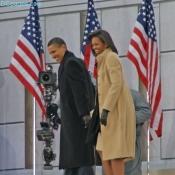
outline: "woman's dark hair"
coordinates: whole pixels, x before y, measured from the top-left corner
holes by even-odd
[[[91,41],[93,37],[98,37],[103,43],[107,45],[107,48],[111,48],[112,51],[118,54],[117,48],[116,48],[112,39],[110,35],[107,31],[100,29],[99,30],[95,30],[95,31],[89,34],[89,40]],[[94,52],[92,49],[93,53],[94,55]]]
[[[66,45],[65,41],[61,38],[57,37],[52,38],[48,43],[47,46],[49,46],[53,44],[60,45],[64,44],[65,45]]]

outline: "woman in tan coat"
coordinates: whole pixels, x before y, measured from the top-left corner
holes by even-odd
[[[101,128],[101,132],[98,136],[96,148],[101,156],[103,168],[105,172],[105,175],[124,175],[124,165],[126,160],[133,159],[135,155],[135,117],[134,106],[130,92],[123,75],[123,70],[117,54],[117,50],[108,32],[102,30],[98,30],[90,34],[89,39],[90,37],[93,52],[96,57],[97,65],[97,71],[98,73],[97,78],[97,82],[100,114]]]

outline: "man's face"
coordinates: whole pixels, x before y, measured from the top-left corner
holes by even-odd
[[[59,64],[61,62],[64,56],[66,50],[66,46],[64,44],[60,45],[56,44],[51,44],[53,45],[48,46],[48,51],[52,58],[58,62]]]

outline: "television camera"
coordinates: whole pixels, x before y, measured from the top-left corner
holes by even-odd
[[[39,78],[38,83],[43,85],[44,87],[44,100],[46,104],[46,121],[44,122],[40,122],[41,130],[37,130],[37,137],[39,141],[43,141],[45,142],[45,146],[42,153],[43,153],[43,157],[45,162],[44,167],[44,169],[52,169],[53,167],[50,163],[56,158],[56,154],[53,152],[52,145],[54,137],[53,129],[57,130],[59,126],[60,123],[61,125],[61,120],[57,112],[58,108],[58,105],[54,103],[52,103],[53,97],[56,97],[57,85],[56,80],[57,82],[57,77],[55,72],[53,72],[53,68],[49,63],[46,67],[46,71],[43,71],[39,72]]]

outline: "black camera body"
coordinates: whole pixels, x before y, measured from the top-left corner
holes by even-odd
[[[39,73],[39,83],[43,84],[45,86],[50,86],[55,85],[56,81],[56,73],[54,73],[51,71],[42,71],[40,72]]]
[[[37,130],[36,134],[39,141],[43,141],[45,142],[45,146],[42,153],[43,153],[43,157],[45,162],[44,167],[44,169],[51,169],[54,167],[50,164],[54,159],[55,161],[56,153],[55,155],[52,149],[52,145],[54,137],[53,129],[58,130],[59,124],[61,124],[61,120],[57,112],[58,108],[58,105],[52,102],[53,97],[56,97],[57,85],[57,77],[55,72],[53,72],[53,69],[51,65],[49,63],[46,67],[46,71],[43,71],[39,72],[39,78],[38,83],[43,85],[44,87],[44,95],[43,93],[45,104],[46,102],[46,121],[44,122],[40,122],[41,128],[41,130]]]
[[[50,124],[53,129],[58,130],[59,124],[61,124],[61,120],[57,112],[58,108],[58,105],[54,103],[50,103],[52,104],[47,105],[47,110],[46,108],[47,115],[50,120]]]
[[[55,72],[53,72],[53,69],[51,65],[49,63],[46,68],[46,71],[43,71],[39,72],[39,76],[38,83],[43,85],[45,89],[44,92],[44,99],[47,104],[50,104],[52,100],[52,97],[55,96],[56,96],[56,92],[58,88],[57,85],[57,76]]]
[[[52,169],[52,166],[50,164],[51,161],[55,160],[56,156],[56,153],[55,155],[50,144],[50,143],[49,141],[47,145],[47,141],[46,144],[43,150],[43,155],[45,162],[44,166],[46,170],[47,169]]]
[[[53,139],[54,138],[54,134],[52,130],[50,128],[49,124],[46,122],[40,122],[41,127],[42,129],[41,130],[37,130],[37,137],[39,141],[49,141]]]
[[[55,160],[56,156],[56,154],[54,154],[52,147],[52,143],[54,138],[54,134],[52,129],[50,127],[48,122],[40,122],[41,128],[42,128],[41,130],[37,130],[37,137],[39,141],[43,141],[45,142],[45,146],[42,153],[43,155],[44,161],[45,159],[44,169],[51,169],[53,168],[51,164],[50,163]]]

